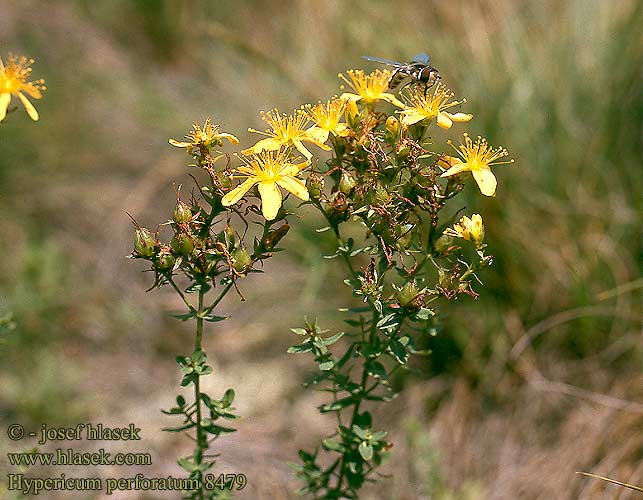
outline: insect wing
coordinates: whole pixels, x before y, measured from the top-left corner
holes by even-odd
[[[412,60],[412,64],[413,63],[424,65],[429,65],[430,60],[430,56],[428,54],[424,53],[420,53],[420,54],[415,55]]]
[[[362,56],[363,59],[373,62],[375,62],[396,67],[401,67],[405,65],[391,60],[376,57],[368,56]]]

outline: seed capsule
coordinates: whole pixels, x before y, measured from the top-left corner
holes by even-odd
[[[134,240],[134,247],[137,254],[142,257],[148,258],[152,256],[155,252],[156,242],[153,236],[149,230],[145,228],[139,227],[136,230]]]
[[[190,208],[187,204],[180,200],[178,200],[173,214],[173,220],[178,224],[185,223],[191,220],[192,216],[192,212]]]
[[[356,184],[356,180],[351,174],[347,172],[343,172],[340,180],[339,187],[340,191],[346,195],[350,195],[351,191],[355,188]]]
[[[252,259],[248,252],[243,248],[235,250],[232,254],[232,259],[233,267],[238,273],[242,274],[246,274],[251,267],[252,263]]]

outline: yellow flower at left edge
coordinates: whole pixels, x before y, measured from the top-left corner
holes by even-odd
[[[195,148],[201,146],[209,147],[214,146],[221,146],[223,143],[222,139],[226,139],[233,144],[238,144],[239,140],[232,134],[219,132],[221,126],[213,124],[210,118],[207,118],[202,128],[197,123],[193,124],[193,130],[188,133],[185,137],[186,141],[178,141],[174,139],[169,139],[168,142],[175,147],[186,148],[190,155]]]
[[[272,129],[264,132],[249,128],[247,131],[262,134],[269,137],[259,141],[252,147],[242,151],[245,155],[261,153],[263,151],[276,151],[284,147],[294,147],[310,161],[312,157],[312,153],[304,146],[303,142],[308,142],[326,150],[332,149],[316,138],[315,134],[311,134],[308,127],[309,123],[309,118],[303,110],[296,111],[294,115],[281,114],[276,108],[268,112],[262,114],[262,118]]]
[[[261,207],[262,213],[266,220],[274,220],[282,204],[282,197],[279,186],[283,188],[304,201],[308,201],[309,193],[303,181],[296,176],[310,164],[309,160],[298,164],[290,163],[287,151],[281,150],[276,152],[272,151],[264,151],[250,156],[245,165],[236,169],[245,179],[242,183],[224,196],[222,200],[222,206],[230,206],[238,202],[253,186],[257,184],[262,203]]]
[[[417,89],[411,90],[402,94],[404,99],[408,104],[401,112],[401,122],[404,128],[424,120],[429,120],[436,118],[437,125],[445,129],[451,128],[453,122],[469,122],[473,117],[473,115],[464,113],[450,113],[444,110],[461,104],[466,103],[466,99],[449,102],[450,99],[454,97],[454,93],[443,84],[438,83],[433,92],[427,95],[423,89]]]
[[[448,168],[445,172],[441,174],[441,177],[448,177],[459,174],[466,171],[470,171],[482,194],[486,196],[494,196],[496,191],[497,183],[496,177],[491,170],[492,165],[506,164],[513,163],[514,159],[507,161],[495,161],[508,155],[507,150],[501,147],[495,149],[490,146],[485,138],[478,136],[475,142],[464,132],[464,143],[462,143],[456,148],[449,140],[448,142],[457,152],[461,158],[449,156],[443,156],[439,159],[438,163]]]
[[[4,119],[11,100],[11,96],[14,95],[20,99],[27,113],[32,120],[37,121],[39,117],[38,113],[33,105],[24,94],[25,92],[35,99],[40,99],[42,96],[42,91],[46,90],[44,80],[40,79],[31,82],[27,81],[32,71],[31,65],[35,61],[24,56],[9,55],[6,66],[0,57],[0,122]]]
[[[361,70],[346,70],[348,78],[340,73],[338,76],[348,84],[355,93],[345,92],[339,97],[350,102],[362,102],[368,105],[376,102],[382,100],[386,101],[400,108],[404,108],[404,104],[392,94],[386,91],[389,89],[389,81],[392,75],[390,71],[386,70],[376,70],[367,75]]]

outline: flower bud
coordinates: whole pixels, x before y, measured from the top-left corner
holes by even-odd
[[[234,229],[230,226],[226,225],[223,231],[223,243],[229,248],[231,248],[235,246],[236,238],[236,233]]]
[[[400,125],[400,124],[399,120],[394,116],[389,116],[389,117],[386,121],[386,126],[387,130],[391,133],[392,136],[396,137],[399,131]]]
[[[311,174],[306,181],[306,187],[311,199],[316,200],[320,199],[323,191],[324,185],[323,179],[313,174]]]
[[[347,210],[349,206],[349,203],[346,196],[341,192],[336,192],[333,196],[331,203],[331,208],[338,212],[343,212]]]
[[[173,215],[173,220],[178,224],[185,223],[191,220],[192,216],[192,212],[189,206],[181,200],[177,200],[177,203]]]
[[[424,294],[419,290],[415,281],[411,281],[404,284],[404,286],[398,291],[397,296],[399,304],[408,310],[419,310],[424,304],[425,306]]]
[[[232,180],[231,175],[223,171],[218,171],[215,175],[215,182],[219,187],[227,189],[231,187],[232,185]]]
[[[251,267],[252,263],[252,259],[248,252],[243,248],[239,248],[233,252],[231,256],[232,258],[233,267],[239,274],[245,275]]]
[[[152,256],[155,252],[156,242],[153,236],[149,230],[145,228],[139,227],[136,230],[134,240],[134,247],[137,254],[142,257],[148,258]]]
[[[173,251],[177,254],[186,256],[191,254],[194,251],[195,243],[192,237],[183,233],[179,233],[174,236],[170,242],[170,245]]]
[[[289,224],[284,224],[277,229],[271,230],[262,238],[261,243],[262,248],[268,251],[273,250],[280,240],[286,235],[290,228]]]
[[[162,249],[158,257],[158,269],[162,271],[169,271],[174,267],[175,263],[175,258],[171,254],[168,249]]]
[[[349,195],[356,185],[356,181],[354,177],[348,172],[342,172],[340,180],[339,187],[340,191],[346,195]]]

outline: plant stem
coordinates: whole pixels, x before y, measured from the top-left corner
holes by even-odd
[[[195,389],[196,417],[196,439],[197,447],[194,458],[195,465],[199,465],[202,463],[203,453],[207,446],[206,436],[202,428],[201,397],[200,388],[200,374],[197,374],[194,385]],[[194,350],[196,351],[201,350],[202,346],[204,302],[204,295],[203,290],[199,290],[197,323]],[[199,499],[204,500],[203,485],[203,475],[201,471],[198,473],[199,489]]]

